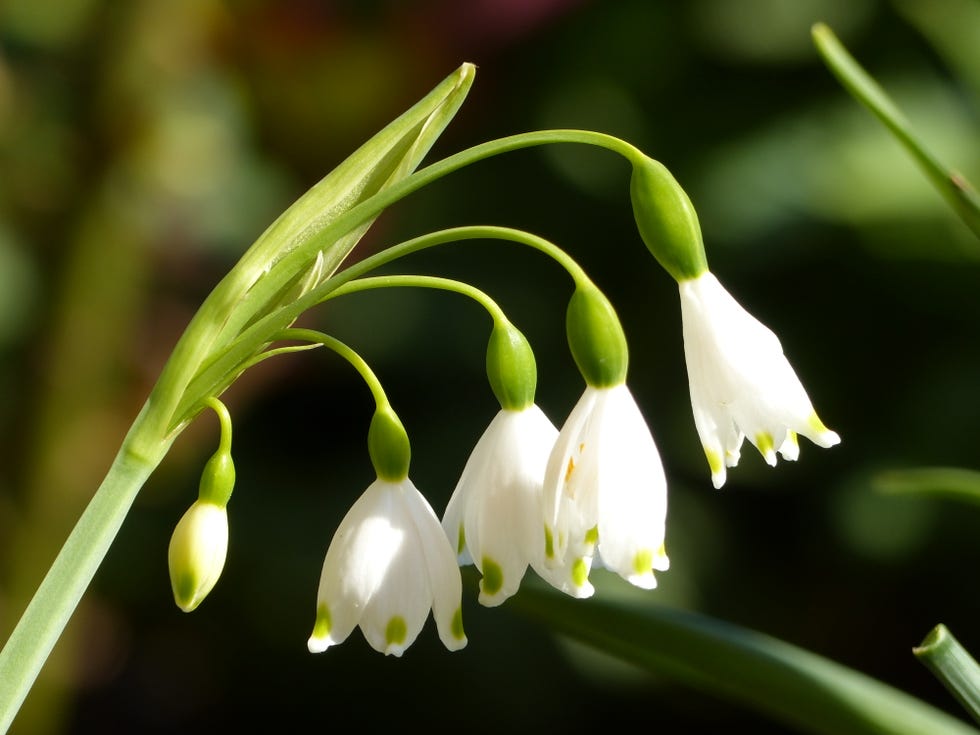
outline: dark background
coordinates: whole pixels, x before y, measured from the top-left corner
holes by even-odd
[[[885,495],[874,488],[879,471],[917,465],[978,466],[980,247],[882,127],[835,82],[810,43],[810,24],[824,20],[890,92],[941,159],[979,180],[980,4],[967,0],[929,2],[710,0],[354,2],[10,1],[0,7],[0,626],[9,630],[104,472],[175,340],[205,295],[274,217],[351,151],[466,60],[479,65],[474,89],[427,161],[489,139],[546,127],[584,127],[624,137],[669,167],[698,207],[711,268],[746,307],[777,332],[821,416],[844,440],[829,451],[803,441],[800,460],[771,470],[749,446],[722,492],[713,490],[691,417],[675,285],[643,248],[629,210],[627,164],[606,152],[567,146],[512,153],[455,174],[389,209],[357,250],[360,255],[427,231],[465,223],[527,228],[567,248],[615,303],[631,343],[630,384],[657,440],[671,483],[668,543],[672,564],[648,604],[690,609],[771,634],[877,677],[958,715],[961,711],[910,651],[936,623],[945,622],[967,649],[980,652],[978,507],[942,497]],[[430,623],[402,659],[382,657],[355,631],[345,644],[316,657],[306,652],[323,552],[342,515],[373,476],[364,441],[372,407],[369,392],[341,359],[308,353],[262,364],[225,394],[235,420],[236,491],[229,508],[232,541],[224,574],[204,605],[188,616],[171,602],[165,551],[174,525],[195,496],[200,469],[216,444],[216,422],[207,416],[188,429],[145,488],[12,732],[147,733],[421,727],[440,732],[582,732],[634,722],[661,733],[790,732],[783,726],[712,695],[609,661],[526,620],[508,606],[484,610],[465,589],[466,649],[449,655]],[[472,445],[496,409],[482,363],[490,323],[478,307],[452,294],[394,290],[347,297],[308,318],[360,351],[379,374],[413,441],[412,478],[441,513]],[[471,243],[410,256],[397,270],[465,278],[495,297],[536,348],[540,405],[559,424],[583,389],[563,337],[569,279],[541,254],[505,243]],[[598,594],[615,596],[622,585],[598,573]]]

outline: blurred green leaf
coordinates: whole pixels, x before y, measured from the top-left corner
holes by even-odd
[[[877,475],[872,481],[873,487],[881,492],[901,494],[929,494],[950,496],[956,499],[980,503],[980,472],[963,468],[949,467],[921,467],[917,468],[888,470]]]
[[[806,732],[834,735],[885,733],[914,735],[977,734],[977,730],[926,703],[871,677],[778,639],[695,613],[653,605],[617,604],[597,599],[576,600],[530,583],[513,600],[513,605],[526,615],[556,631],[656,673],[666,675],[708,693],[740,703]]]

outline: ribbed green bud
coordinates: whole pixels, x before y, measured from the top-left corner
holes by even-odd
[[[577,286],[569,303],[566,316],[566,328],[569,345],[574,359],[587,384],[593,387],[611,387],[625,382],[628,364],[628,350],[624,332],[613,307],[606,297],[594,286],[590,284]]]
[[[409,439],[401,421],[388,405],[377,408],[370,425],[368,435],[368,447],[372,463],[379,479],[397,482],[405,479],[408,475],[411,453]]]
[[[503,409],[512,410],[523,410],[534,403],[536,388],[536,362],[532,349],[523,334],[511,322],[495,323],[491,334],[487,350],[486,363],[487,374],[494,394]]]
[[[695,278],[708,270],[699,221],[690,199],[667,168],[653,159],[645,157],[633,161],[630,191],[635,218],[641,237],[649,250],[661,265],[678,282]]]
[[[234,487],[236,476],[235,468],[230,451],[221,446],[208,461],[203,469],[199,487],[199,497],[202,501],[214,504],[222,508],[226,506],[231,496]]]

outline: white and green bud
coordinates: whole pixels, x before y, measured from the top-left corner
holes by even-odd
[[[579,284],[570,300],[566,314],[566,328],[568,343],[574,359],[587,385],[595,387],[609,387],[625,383],[628,364],[628,349],[624,331],[612,305],[599,289],[591,284]]]
[[[221,434],[218,448],[205,465],[199,484],[198,499],[185,513],[177,525],[171,538],[168,555],[171,584],[176,604],[185,612],[193,611],[214,587],[223,569],[228,548],[228,523],[226,507],[234,488],[236,473],[231,453],[231,419],[225,406],[215,398],[211,398],[206,402],[218,415]]]
[[[708,270],[700,225],[694,208],[689,197],[666,167],[652,159],[644,156],[633,159],[633,169],[630,184],[630,192],[635,218],[641,237],[649,250],[661,265],[678,282],[695,278]]]
[[[384,480],[397,483],[407,478],[411,456],[411,451],[409,439],[402,423],[389,404],[384,404],[377,407],[369,428],[368,437],[368,446],[371,460],[378,478]]]
[[[537,375],[535,358],[532,349],[523,334],[512,323],[499,321],[495,324],[489,341],[486,358],[487,375],[493,391],[502,409],[511,410],[522,410],[534,404]]]
[[[171,583],[175,601],[179,608],[185,612],[191,612],[198,606],[214,587],[223,569],[228,548],[228,522],[226,507],[206,500],[198,499],[187,511],[178,523],[170,541],[168,557]]]

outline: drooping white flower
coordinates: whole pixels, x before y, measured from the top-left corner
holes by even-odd
[[[726,480],[726,468],[737,464],[743,439],[747,437],[771,466],[776,464],[777,452],[786,460],[796,460],[799,452],[797,435],[802,434],[819,446],[831,447],[841,439],[819,419],[799,379],[786,358],[776,335],[745,310],[709,271],[697,277],[679,282],[685,351],[694,419],[711,470],[714,487],[720,488]]]
[[[497,606],[516,592],[529,564],[540,568],[544,546],[541,495],[546,464],[559,431],[536,404],[519,410],[500,409],[477,443],[468,460],[444,514],[443,526],[451,543],[455,545],[460,565],[473,563],[482,574],[479,601],[486,606]]]
[[[546,564],[553,570],[546,580],[575,597],[587,597],[594,591],[587,578],[594,559],[638,587],[655,588],[654,570],[665,571],[669,565],[664,546],[667,503],[666,480],[661,460],[651,433],[628,387],[624,383],[609,387],[588,386],[561,429],[546,470],[544,488],[546,531]]]
[[[398,481],[379,479],[372,483],[351,508],[340,524],[330,544],[324,561],[318,593],[316,622],[307,646],[311,652],[321,652],[330,646],[343,642],[358,624],[370,646],[380,652],[399,656],[416,640],[431,607],[440,638],[448,649],[457,650],[466,645],[461,613],[461,578],[453,551],[432,508],[408,477]]]

